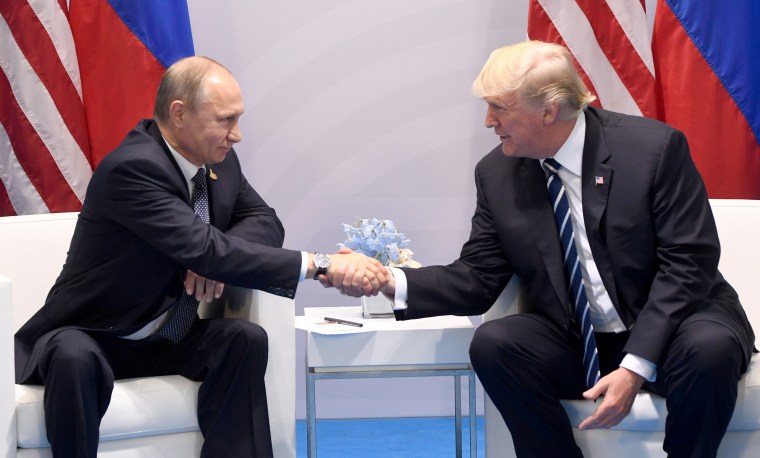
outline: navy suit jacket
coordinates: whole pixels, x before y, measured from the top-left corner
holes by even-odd
[[[736,294],[717,269],[720,251],[716,227],[703,183],[692,161],[684,134],[652,119],[617,114],[591,107],[584,111],[587,123],[582,165],[582,191],[584,219],[591,249],[603,282],[620,317],[631,332],[625,351],[660,364],[678,325],[697,310],[712,312],[710,316],[730,327],[740,339],[749,358],[755,337]],[[449,265],[405,270],[408,281],[408,309],[400,314],[402,319],[444,314],[477,315],[488,310],[513,275],[518,275],[527,305],[525,312],[542,314],[566,332],[577,333],[563,265],[560,244],[543,172],[538,160],[504,157],[500,145],[483,158],[476,167],[477,203],[470,236],[458,260]],[[603,183],[597,184],[596,177],[602,177]]]
[[[211,224],[206,224],[196,216],[191,204],[187,184],[153,120],[142,120],[116,150],[103,159],[93,174],[71,243],[66,262],[44,305],[15,335],[16,383],[35,381],[38,353],[53,335],[62,329],[75,328],[118,335],[129,335],[163,313],[180,297],[186,270],[191,270],[202,276],[233,285],[263,290],[293,298],[297,287],[301,265],[301,252],[281,249],[285,230],[274,212],[245,180],[235,150],[230,151],[223,162],[209,166],[217,179],[208,178]]]

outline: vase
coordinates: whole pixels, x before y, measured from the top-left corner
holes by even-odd
[[[393,307],[393,300],[381,293],[376,296],[363,297],[361,298],[362,312],[362,317],[366,319],[369,318],[394,318]]]

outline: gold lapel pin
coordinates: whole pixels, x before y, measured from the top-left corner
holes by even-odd
[[[212,169],[209,168],[209,177],[213,180],[217,180],[218,178],[217,176]]]

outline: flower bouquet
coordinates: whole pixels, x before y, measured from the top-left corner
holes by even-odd
[[[345,241],[336,245],[340,248],[348,248],[354,251],[379,260],[383,265],[391,267],[420,267],[420,264],[412,259],[413,253],[408,247],[411,241],[402,233],[398,232],[392,220],[369,219],[359,219],[352,224],[343,224],[347,237]],[[391,299],[382,294],[375,296],[362,298],[362,310],[364,318],[393,317],[393,303]]]

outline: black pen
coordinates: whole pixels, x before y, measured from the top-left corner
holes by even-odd
[[[361,323],[359,323],[345,320],[336,318],[324,317],[324,320],[328,322],[332,322],[345,325],[357,327],[361,327],[364,325]]]

